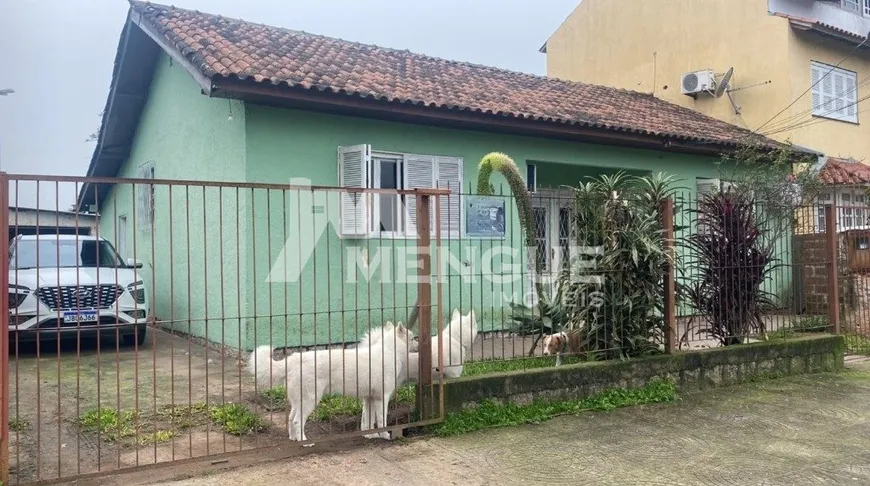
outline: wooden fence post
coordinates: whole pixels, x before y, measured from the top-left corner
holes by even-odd
[[[666,198],[660,201],[660,215],[663,231],[663,247],[671,260],[666,266],[664,274],[664,311],[666,351],[673,354],[677,348],[676,301],[675,268],[673,263],[675,258],[674,229],[674,204],[672,198]]]
[[[431,414],[432,380],[431,328],[432,314],[431,273],[431,255],[430,202],[430,195],[425,193],[417,192],[414,196],[416,200],[417,249],[419,262],[417,283],[419,318],[419,369],[418,392],[416,398],[416,405],[420,420],[428,420]]]
[[[840,334],[839,284],[839,270],[838,266],[839,252],[839,246],[837,230],[837,217],[836,206],[832,204],[825,205],[826,226],[825,230],[826,248],[826,252],[828,259],[827,271],[828,287],[828,307],[829,325],[832,329],[834,334]]]

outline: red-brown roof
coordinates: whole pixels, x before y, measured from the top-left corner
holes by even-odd
[[[241,80],[267,87],[287,87],[415,106],[535,121],[543,121],[718,145],[746,141],[750,131],[642,93],[515,72],[479,65],[436,58],[407,51],[368,45],[145,2],[133,1],[131,7],[152,31],[163,36],[204,75],[214,80]]]
[[[819,173],[819,178],[823,183],[833,185],[859,185],[870,184],[870,167],[860,162],[837,158],[829,157]]]

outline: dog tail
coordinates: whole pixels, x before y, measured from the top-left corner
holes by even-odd
[[[248,372],[256,378],[258,385],[265,387],[282,385],[286,382],[287,368],[287,358],[275,361],[272,357],[272,348],[268,345],[264,345],[256,348],[251,354],[248,360],[247,366]]]

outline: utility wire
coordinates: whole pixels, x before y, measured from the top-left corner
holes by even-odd
[[[769,123],[790,108],[809,92],[826,77],[844,62],[858,51],[858,49],[864,46],[864,45],[870,37],[870,32],[867,37],[849,53],[826,73],[821,77],[799,96],[788,105],[752,132],[757,133]]]
[[[784,119],[772,123],[767,130],[760,133],[765,133],[773,131],[778,131],[783,127],[796,123],[801,119],[810,114],[809,118],[812,118],[812,112],[819,108],[814,106],[809,109],[794,114]],[[859,88],[866,86],[870,83],[870,75],[854,85],[854,88],[835,93],[835,97],[841,97],[858,91]],[[847,107],[851,105],[846,105]]]

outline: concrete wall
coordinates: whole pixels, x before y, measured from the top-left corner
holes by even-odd
[[[354,341],[359,331],[387,320],[405,320],[416,299],[416,286],[401,280],[407,259],[406,250],[414,241],[376,238],[343,240],[331,225],[318,240],[314,229],[325,219],[338,218],[338,195],[292,191],[257,191],[254,201],[254,233],[251,241],[253,274],[248,297],[258,318],[249,333],[248,347],[270,341],[277,345],[343,340]],[[477,162],[490,151],[502,151],[514,158],[524,175],[527,162],[537,163],[539,185],[576,185],[589,175],[625,170],[639,175],[659,170],[683,178],[693,192],[695,177],[715,177],[718,172],[713,157],[692,156],[402,124],[249,105],[246,109],[247,180],[289,183],[293,177],[306,177],[315,185],[338,185],[336,147],[366,143],[375,151],[461,157],[464,162],[463,193],[476,188]],[[518,254],[512,259],[492,253],[502,247],[519,249],[523,244],[513,200],[501,175],[494,182],[507,198],[508,234],[504,241],[464,238],[446,240],[442,249],[445,278],[442,289],[442,314],[446,316],[453,308],[476,311],[482,331],[501,330],[510,324],[510,301],[520,302],[530,288],[529,281],[521,277],[522,270],[504,270],[504,264],[523,266],[524,258]],[[302,274],[296,282],[268,282],[269,274],[282,259],[289,259],[289,266],[302,265]],[[381,266],[370,265],[374,279],[352,281],[366,261],[379,260]],[[311,258],[299,257],[298,246],[311,246]],[[319,207],[317,215],[311,212],[312,204]],[[289,246],[295,250],[282,253]],[[369,255],[361,260],[357,255]]]
[[[474,407],[483,400],[496,400],[524,405],[536,400],[560,400],[588,397],[612,388],[641,388],[654,379],[671,379],[682,389],[688,391],[700,390],[794,375],[842,370],[844,364],[845,342],[843,336],[813,336],[786,341],[757,343],[628,360],[585,363],[478,376],[463,377],[445,382],[444,388],[446,412],[455,412]]]

